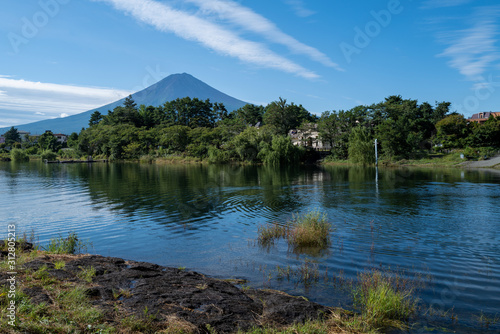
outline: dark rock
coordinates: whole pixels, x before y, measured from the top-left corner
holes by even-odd
[[[70,257],[64,268],[56,270],[51,262],[56,261],[56,257],[51,261],[49,257],[42,257],[25,264],[26,268],[37,270],[45,264],[48,268],[47,273],[60,280],[70,281],[78,279],[77,275],[84,269],[92,267],[96,270],[87,293],[93,304],[103,309],[106,314],[114,314],[117,303],[125,314],[132,314],[139,318],[143,318],[147,309],[147,315],[153,316],[158,323],[165,323],[171,316],[188,322],[197,328],[199,332],[207,332],[207,324],[218,333],[233,333],[263,324],[288,325],[311,319],[316,319],[329,310],[328,308],[301,298],[274,291],[251,290],[244,292],[229,282],[208,277],[196,272],[164,267],[154,264],[91,255],[87,256]],[[43,291],[34,290],[29,293],[40,292],[40,300],[45,300]]]
[[[37,304],[45,303],[46,304],[52,304],[52,301],[49,296],[42,287],[36,286],[32,287],[29,287],[22,290],[23,293],[30,297],[32,303]]]

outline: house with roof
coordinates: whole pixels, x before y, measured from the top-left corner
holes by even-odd
[[[491,116],[496,117],[500,117],[500,112],[481,112],[479,113],[474,114],[467,120],[470,122],[476,122],[481,124],[482,123],[486,122],[489,118]]]
[[[54,136],[55,138],[56,136],[57,142],[61,143],[61,144],[66,142],[68,138],[68,136],[64,134],[62,134],[56,133],[58,134],[53,134]]]
[[[330,144],[321,140],[318,129],[317,128],[317,124],[304,124],[300,129],[294,129],[290,130],[288,135],[291,139],[292,143],[297,146],[311,147],[316,150],[331,150]]]

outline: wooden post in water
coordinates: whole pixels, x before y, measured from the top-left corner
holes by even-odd
[[[375,165],[378,166],[378,156],[377,143],[377,139],[375,139]]]

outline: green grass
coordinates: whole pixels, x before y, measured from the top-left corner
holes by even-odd
[[[289,226],[284,226],[276,224],[266,224],[268,225],[258,227],[258,241],[260,245],[266,246],[274,244],[274,241],[279,239],[284,238],[284,239],[288,237],[289,230]]]
[[[417,300],[413,296],[414,288],[409,284],[409,280],[404,279],[400,276],[399,276],[375,270],[358,274],[358,285],[352,289],[353,298],[355,307],[359,309],[363,320],[372,328],[385,328],[390,327],[401,328],[405,328],[405,323],[416,310]]]
[[[88,243],[85,243],[79,240],[77,234],[73,232],[68,234],[68,237],[64,238],[61,236],[51,239],[49,244],[44,248],[47,252],[57,254],[74,254],[82,252],[87,250]]]
[[[291,223],[291,229],[288,238],[289,244],[295,247],[311,247],[326,248],[330,243],[331,224],[327,221],[327,217],[326,213],[321,213],[317,210],[315,211],[311,211],[303,215],[298,215],[294,217]]]
[[[96,274],[96,272],[95,268],[91,266],[91,267],[86,268],[82,267],[78,267],[82,270],[81,271],[77,276],[81,279],[89,283],[91,283]]]
[[[310,248],[325,249],[330,245],[331,241],[330,233],[332,229],[332,225],[328,222],[326,213],[322,213],[317,210],[302,214],[293,215],[292,220],[285,225],[271,224],[259,227],[258,232],[258,241],[260,245],[267,246],[272,245],[276,239],[286,239],[289,245],[296,250],[302,248]]]

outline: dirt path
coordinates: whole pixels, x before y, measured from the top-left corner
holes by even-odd
[[[499,155],[492,158],[486,160],[478,161],[470,161],[462,163],[461,165],[468,168],[483,168],[494,167],[498,165],[500,165],[500,155]]]

